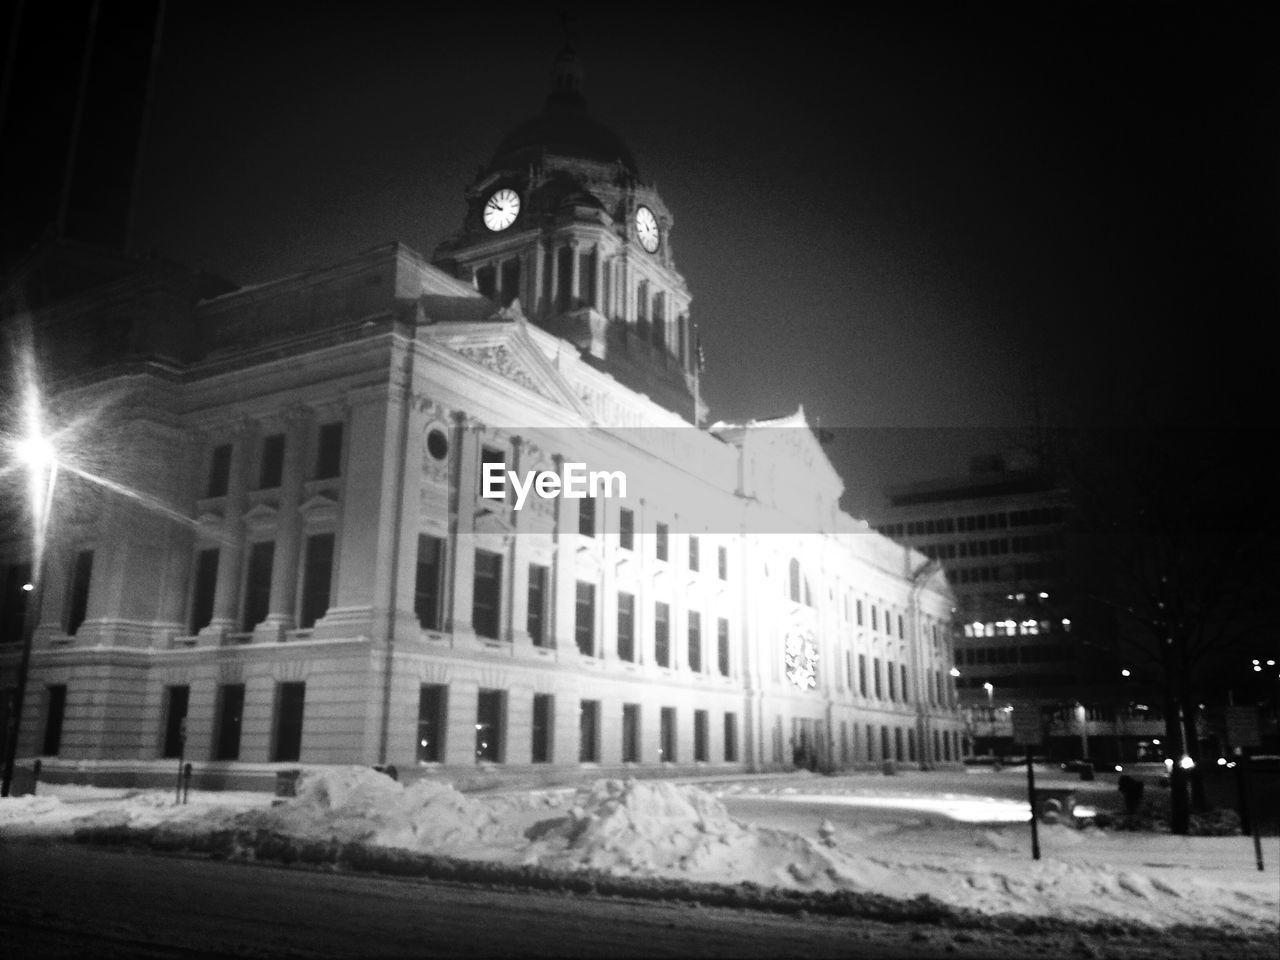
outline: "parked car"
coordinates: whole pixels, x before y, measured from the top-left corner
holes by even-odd
[[[1096,768],[1092,760],[1073,759],[1062,762],[1060,766],[1064,772],[1071,773],[1095,772]]]

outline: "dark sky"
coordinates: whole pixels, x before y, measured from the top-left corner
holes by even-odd
[[[571,22],[592,113],[624,138],[674,215],[673,252],[691,290],[707,356],[704,392],[714,419],[780,415],[799,404],[837,433],[829,449],[860,512],[881,483],[960,473],[969,456],[1029,435],[1038,410],[1045,423],[1118,422],[1232,410],[1260,400],[1277,294],[1276,22],[1248,4],[1208,9],[1146,4],[892,5],[892,11],[795,5],[733,8],[734,15],[645,4],[592,5],[575,11]],[[462,191],[508,130],[541,110],[552,59],[564,42],[559,6],[239,2],[168,3],[131,243],[248,284],[334,262],[395,238],[428,255],[462,221]]]

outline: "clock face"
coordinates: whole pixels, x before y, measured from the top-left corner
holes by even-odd
[[[645,250],[652,253],[658,249],[659,243],[659,232],[657,222],[653,213],[648,207],[640,206],[637,210],[635,216],[635,223],[639,240]]]
[[[503,188],[494,192],[485,203],[483,211],[483,222],[488,229],[495,232],[505,230],[515,222],[520,210],[520,200],[515,191],[509,188]]]

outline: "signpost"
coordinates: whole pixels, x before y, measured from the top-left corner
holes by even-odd
[[[1033,747],[1040,745],[1042,736],[1040,716],[1038,708],[1016,708],[1012,713],[1013,742],[1026,747],[1028,798],[1031,814],[1032,856],[1037,861],[1041,858],[1038,834],[1035,782],[1033,764]]]
[[[1226,707],[1227,738],[1239,760],[1243,774],[1243,781],[1240,785],[1243,819],[1251,822],[1255,860],[1258,871],[1265,871],[1258,823],[1259,817],[1251,810],[1252,790],[1249,752],[1250,748],[1260,746],[1262,742],[1260,732],[1257,707],[1253,705],[1233,706]]]

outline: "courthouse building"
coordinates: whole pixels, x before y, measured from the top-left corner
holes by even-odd
[[[59,456],[83,472],[60,470],[40,610],[26,609],[33,557],[23,509],[10,503],[0,555],[3,688],[11,704],[24,624],[35,631],[17,755],[56,775],[133,782],[169,775],[180,752],[205,783],[243,783],[299,763],[395,764],[402,776],[486,769],[557,775],[582,768],[645,773],[958,762],[962,729],[953,688],[952,595],[938,564],[840,511],[841,482],[801,411],[742,423],[708,423],[690,293],[671,253],[672,215],[622,142],[586,112],[576,60],[564,53],[543,112],[509,135],[468,190],[465,222],[430,260],[395,242],[329,267],[243,289],[171,264],[61,243],[38,248],[8,289],[7,320],[27,307],[60,423],[98,415]],[[608,475],[590,497],[483,495],[486,470],[568,473],[576,465]]]

